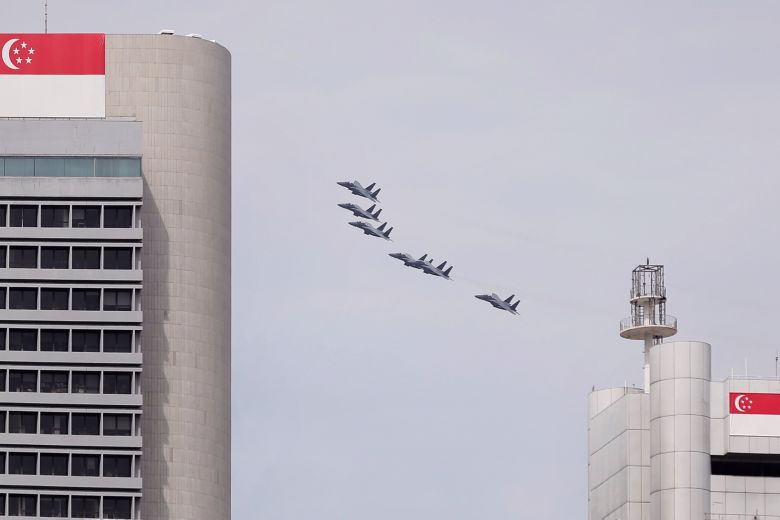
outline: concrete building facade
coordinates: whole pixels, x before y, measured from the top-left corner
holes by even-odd
[[[73,119],[33,118],[0,119],[0,315],[0,418],[0,511],[9,517],[120,518],[173,520],[228,520],[230,516],[230,314],[231,74],[230,53],[220,45],[198,38],[167,35],[106,35],[105,40],[105,118]]]
[[[701,342],[662,342],[656,337],[646,349],[649,386],[645,388],[613,388],[593,391],[588,398],[588,479],[589,519],[595,520],[780,520],[780,379],[734,377],[714,382],[711,376],[711,345]],[[676,320],[648,311],[624,324],[622,336],[638,340],[643,328],[657,337],[659,324],[676,329]],[[648,297],[649,284],[632,296],[642,305]],[[650,292],[656,295],[666,295],[662,285]]]

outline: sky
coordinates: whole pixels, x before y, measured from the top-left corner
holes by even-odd
[[[334,520],[585,518],[587,513],[587,395],[592,388],[641,384],[642,345],[618,337],[619,320],[629,315],[630,270],[647,259],[665,265],[669,313],[679,317],[679,339],[711,342],[715,379],[737,372],[774,376],[778,341],[772,339],[777,305],[780,137],[778,3],[769,1],[581,2],[373,0],[195,1],[50,0],[49,32],[153,33],[165,27],[214,39],[231,50],[233,79],[233,519]],[[394,228],[391,243],[368,237],[346,224],[354,218],[335,204],[358,201],[335,182],[354,179],[381,187],[382,214]],[[43,2],[6,2],[0,32],[41,32]],[[420,274],[386,255],[399,250],[452,263],[452,282]],[[519,317],[495,310],[472,296],[488,292],[520,297]]]

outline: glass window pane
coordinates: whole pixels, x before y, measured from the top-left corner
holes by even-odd
[[[90,177],[94,176],[94,158],[65,158],[64,165],[64,174],[68,177]]]
[[[64,518],[68,517],[68,496],[62,495],[40,495],[40,516],[43,517]],[[60,475],[60,473],[51,473],[53,474]]]
[[[100,214],[101,210],[100,206],[73,206],[72,211],[72,227],[77,228],[95,228],[100,227]]]
[[[94,247],[73,247],[72,252],[72,269],[100,269],[100,248]]]
[[[9,249],[9,267],[14,268],[37,268],[37,260],[38,248],[34,246],[11,246]]]
[[[72,339],[72,352],[99,352],[100,348],[100,331],[94,330],[73,330]]]
[[[100,310],[100,289],[80,289],[74,288],[72,291],[72,310]]]
[[[37,288],[11,288],[9,291],[9,309],[33,310],[37,310]]]
[[[35,176],[48,177],[60,177],[64,175],[64,158],[44,157],[36,157],[34,160]]]
[[[73,496],[71,502],[71,507],[72,509],[71,514],[72,518],[99,518],[100,512],[100,497],[84,496]]]
[[[14,351],[37,351],[37,336],[38,332],[37,329],[10,329],[9,334],[9,350]]]
[[[68,393],[68,371],[42,371],[41,374],[40,391],[44,393]]]
[[[31,494],[10,494],[8,497],[8,514],[11,516],[37,516],[37,495]]]
[[[69,289],[51,288],[41,288],[40,301],[40,308],[43,310],[68,310]]]
[[[41,434],[51,434],[68,435],[68,413],[58,413],[42,412],[40,420],[41,424]]]
[[[108,248],[104,248],[104,269],[132,269],[132,248]]]
[[[100,372],[72,372],[72,393],[86,393],[95,394],[100,393]]]
[[[65,228],[69,227],[69,206],[41,206],[41,227],[52,227]]]
[[[5,162],[5,176],[34,176],[35,168],[34,159],[29,157],[6,157]]]
[[[40,267],[44,269],[67,269],[69,266],[69,261],[68,257],[69,251],[67,247],[51,247],[43,246],[41,249]]]
[[[99,476],[100,457],[97,455],[86,455],[74,454],[72,457],[72,476]],[[75,432],[75,425],[74,427],[74,434]]]
[[[10,227],[37,227],[37,219],[38,207],[31,205],[10,205]]]
[[[72,435],[100,435],[100,418],[99,414],[85,413],[74,413],[72,416]],[[94,476],[98,476],[98,472],[96,468]]]
[[[132,206],[106,206],[104,209],[104,228],[132,228]]]
[[[61,352],[68,352],[68,330],[41,330],[40,351]]]
[[[37,416],[36,412],[15,412],[11,411],[9,414],[8,427],[9,425],[9,433],[36,434]]]
[[[138,158],[96,158],[95,169],[95,175],[99,177],[139,177],[141,174],[141,160]]]

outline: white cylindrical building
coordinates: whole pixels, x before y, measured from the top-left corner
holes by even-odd
[[[702,342],[672,342],[653,345],[649,353],[650,381],[650,466],[651,470],[650,499],[651,520],[678,520],[703,519],[710,511],[710,380],[711,374],[710,345]]]

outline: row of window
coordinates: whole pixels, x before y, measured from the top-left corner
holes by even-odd
[[[65,205],[4,204],[0,206],[0,226],[21,227],[80,228],[133,228],[133,212],[134,206],[94,205]]]
[[[81,310],[128,311],[132,310],[133,289],[68,288],[39,287],[13,287],[8,290],[4,287],[0,287],[0,309],[23,310]],[[8,295],[8,300],[6,305],[6,291]]]
[[[7,157],[0,157],[0,176],[75,177],[141,177],[141,159],[137,157]]]
[[[99,371],[37,370],[1,369],[0,374],[0,391],[21,392],[92,394],[100,394],[102,389],[102,394],[133,394],[134,372]]]
[[[111,353],[129,353],[133,351],[133,331],[127,330],[117,330],[47,329],[15,328],[8,329],[0,328],[0,350],[21,351],[66,352],[101,352],[101,334],[102,336],[102,352]]]
[[[66,476],[119,477],[132,477],[132,455],[102,455],[102,472],[101,469],[101,454],[95,454],[40,453],[24,452],[12,452],[8,453],[0,452],[0,474],[24,475]]]
[[[17,494],[10,494],[0,494],[0,516],[9,516],[67,518],[74,518],[132,519],[132,497],[114,497],[53,495]],[[6,511],[6,501],[8,506]]]
[[[30,268],[53,269],[101,269],[116,270],[133,268],[133,247],[118,247],[44,246],[0,246],[0,268]]]
[[[133,414],[65,412],[43,412],[7,411],[7,434],[41,434],[64,435],[98,435],[109,436],[132,436]],[[0,433],[6,432],[6,412],[0,410]],[[40,424],[38,419],[40,414]]]

